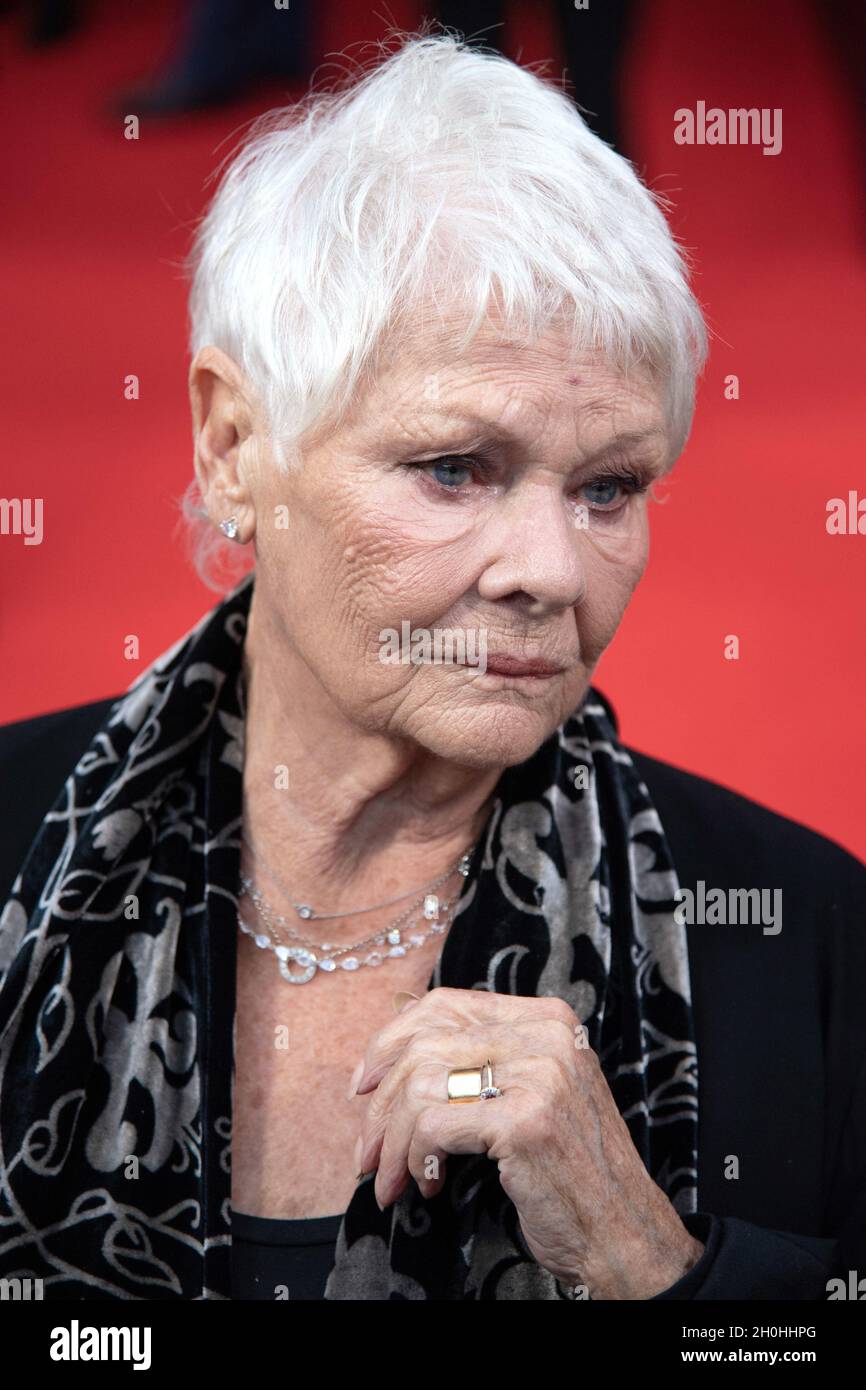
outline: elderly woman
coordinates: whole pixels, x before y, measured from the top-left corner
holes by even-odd
[[[0,1019],[0,1275],[42,1278],[46,1298],[584,1299],[822,1298],[863,1257],[866,1052],[865,868],[832,843],[719,787],[623,747],[613,710],[590,682],[647,562],[649,494],[683,450],[704,346],[702,321],[662,214],[629,165],[592,134],[564,95],[524,69],[446,37],[412,38],[349,87],[263,119],[226,172],[194,245],[191,374],[199,564],[210,576],[225,552],[242,563],[225,598],[118,698],[8,727],[1,742],[4,795]],[[774,911],[738,918],[698,910],[711,896]]]

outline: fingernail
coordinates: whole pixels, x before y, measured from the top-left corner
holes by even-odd
[[[362,1059],[357,1065],[352,1074],[347,1093],[347,1098],[352,1099],[355,1095],[364,1070],[364,1060]]]
[[[401,1013],[409,1003],[419,1001],[421,997],[407,991],[399,991],[393,997],[393,1006],[395,1013]]]

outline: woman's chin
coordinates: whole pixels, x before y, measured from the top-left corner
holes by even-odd
[[[559,705],[546,701],[532,704],[506,697],[489,703],[484,708],[462,709],[456,718],[454,714],[431,718],[429,710],[423,728],[416,732],[417,741],[435,755],[451,762],[480,769],[502,768],[517,765],[531,758],[556,729],[562,718]]]

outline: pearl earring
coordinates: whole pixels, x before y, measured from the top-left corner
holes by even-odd
[[[231,540],[237,539],[239,528],[239,524],[236,516],[232,516],[219,522],[219,528],[226,537]]]

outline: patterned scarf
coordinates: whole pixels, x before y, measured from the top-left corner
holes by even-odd
[[[230,1298],[230,1150],[244,721],[243,645],[253,583],[250,575],[116,700],[41,827],[0,918],[0,1276],[42,1278],[45,1298]],[[683,1215],[697,1208],[697,1084],[685,932],[673,919],[677,880],[658,815],[599,695],[591,688],[577,711],[522,766],[506,769],[430,985],[564,998],[584,1023],[620,1111],[649,1173]],[[466,1155],[450,1158],[443,1192],[425,1202],[414,1183],[382,1214],[369,1175],[356,1189],[342,1223],[326,1299],[557,1299],[570,1294],[531,1257],[492,1159]]]

